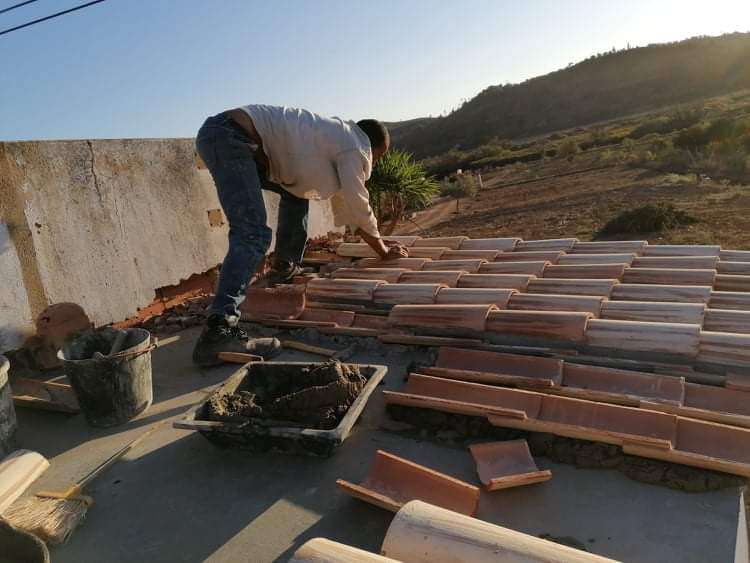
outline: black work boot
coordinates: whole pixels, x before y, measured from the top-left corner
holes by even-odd
[[[202,367],[210,367],[217,366],[223,363],[218,357],[218,352],[236,352],[256,355],[268,359],[275,357],[281,352],[281,344],[277,338],[252,338],[243,330],[237,326],[232,326],[223,316],[211,314],[197,342],[193,352],[193,362]]]
[[[272,268],[267,277],[267,285],[270,287],[275,287],[276,285],[291,284],[294,277],[302,274],[306,272],[306,270],[291,262],[283,261],[274,261]]]

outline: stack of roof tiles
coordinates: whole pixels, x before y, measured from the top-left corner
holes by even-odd
[[[387,261],[374,258],[372,249],[362,243],[341,243],[336,255],[325,258],[329,278],[312,279],[307,286],[308,307],[299,320],[331,324],[334,313],[321,313],[320,308],[348,308],[351,315],[336,314],[338,328],[347,327],[352,334],[401,330],[447,336],[473,336],[501,343],[585,347],[592,350],[655,354],[721,366],[750,367],[750,251],[723,250],[718,246],[694,245],[651,245],[644,241],[581,242],[576,239],[525,241],[514,238],[493,239],[393,237],[409,247],[409,258]],[[389,309],[388,317],[373,315]]]

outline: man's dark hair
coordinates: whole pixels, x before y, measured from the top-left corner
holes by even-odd
[[[368,136],[372,148],[390,145],[390,136],[388,130],[382,122],[374,119],[365,119],[357,122],[357,126]]]

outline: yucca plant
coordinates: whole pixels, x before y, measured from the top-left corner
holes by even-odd
[[[383,234],[391,234],[400,220],[404,218],[407,212],[423,208],[428,205],[439,191],[438,183],[432,178],[428,177],[422,164],[414,161],[411,154],[400,150],[391,150],[384,155],[373,168],[371,177],[367,184],[370,202]]]

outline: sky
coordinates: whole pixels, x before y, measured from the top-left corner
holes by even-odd
[[[446,113],[491,84],[516,83],[554,70],[606,50],[678,40],[693,36],[750,30],[750,0],[285,0],[109,0],[77,12],[0,36],[0,140],[193,136],[206,116],[251,102],[292,106],[346,119],[374,118],[393,121]],[[32,4],[0,15],[0,30],[81,4],[86,0],[38,0]],[[0,0],[1,10],[21,0]]]

